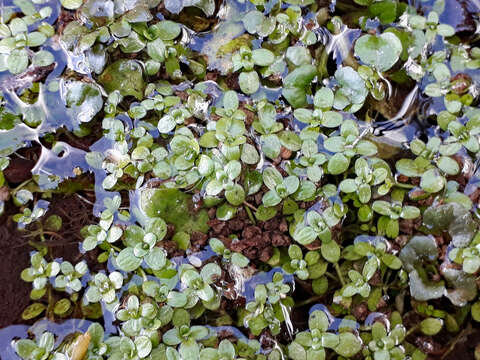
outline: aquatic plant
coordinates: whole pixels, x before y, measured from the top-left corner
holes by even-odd
[[[3,5],[0,28],[0,213],[5,220],[0,233],[12,236],[5,248],[33,252],[18,259],[24,269],[20,276],[31,287],[29,303],[21,315],[23,321],[48,319],[11,341],[12,350],[23,359],[273,360],[447,358],[465,338],[478,333],[480,252],[477,156],[480,150],[478,71],[480,62],[472,4],[460,1],[348,0],[322,1],[204,0],[15,0]],[[71,334],[59,333],[55,324],[81,318],[89,321],[76,323]]]

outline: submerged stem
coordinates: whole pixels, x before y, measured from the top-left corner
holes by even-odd
[[[344,286],[346,285],[345,281],[341,272],[340,266],[339,265],[337,261],[334,266],[340,281],[343,287]]]

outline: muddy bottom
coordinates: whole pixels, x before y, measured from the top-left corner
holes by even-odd
[[[0,216],[0,256],[2,260],[0,263],[0,328],[13,324],[17,324],[22,322],[21,314],[25,308],[29,303],[29,295],[31,288],[31,284],[21,281],[20,274],[23,269],[29,266],[29,253],[31,249],[22,235],[17,229],[17,224],[11,220],[11,216],[18,210],[11,204],[7,202],[4,214]]]
[[[30,266],[30,253],[32,249],[28,241],[41,242],[39,237],[27,237],[30,231],[21,231],[17,229],[17,224],[11,218],[19,210],[9,200],[6,204],[4,215],[0,216],[0,256],[2,260],[0,264],[0,328],[16,324],[32,324],[34,320],[28,321],[22,320],[22,312],[30,304],[29,296],[31,284],[21,280],[20,275],[22,270]],[[79,244],[82,240],[79,229],[93,221],[92,208],[88,198],[82,200],[74,194],[72,195],[54,195],[50,202],[50,206],[45,219],[52,215],[59,215],[62,219],[62,228],[57,232],[45,236],[45,240],[49,250],[48,259],[61,259],[76,263],[83,259],[89,264],[89,268],[98,271],[102,265],[97,264],[94,252],[84,257],[79,250]],[[89,196],[84,194],[82,196]]]

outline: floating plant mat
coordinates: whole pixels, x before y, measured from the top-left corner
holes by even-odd
[[[453,359],[480,359],[480,243],[478,155],[480,151],[480,54],[478,30],[480,2],[461,0],[347,0],[325,1],[301,0],[5,0],[0,5],[0,289],[0,354],[1,359],[56,360],[194,360]]]

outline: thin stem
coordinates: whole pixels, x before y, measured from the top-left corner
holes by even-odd
[[[341,272],[340,266],[339,265],[337,261],[334,266],[337,273],[339,279],[343,287],[344,286],[346,285],[345,281]]]
[[[23,182],[14,189],[13,189],[11,193],[14,194],[16,194],[19,190],[25,186],[30,182],[33,180],[31,179],[29,179]]]
[[[136,270],[141,274],[139,274],[142,278],[144,282],[148,280],[147,276],[144,270],[140,267]]]
[[[21,237],[28,238],[40,236],[42,239],[42,241],[45,241],[44,235],[44,234],[49,235],[60,238],[60,239],[64,240],[66,239],[59,234],[55,232],[49,231],[42,231],[42,229],[31,232],[30,234],[26,234]]]
[[[295,308],[304,306],[317,301],[323,298],[324,297],[319,295],[317,296],[312,297],[300,302],[296,302],[294,306]]]
[[[395,182],[394,186],[406,189],[412,189],[416,186],[414,185],[398,182]]]
[[[46,311],[46,317],[51,321],[55,320],[54,319],[53,308],[54,304],[53,303],[54,299],[52,293],[52,289],[50,285],[48,285],[47,291],[47,295],[48,303]]]
[[[243,201],[243,204],[248,207],[255,211],[255,213],[258,209],[251,204],[246,201]]]
[[[472,333],[472,329],[470,325],[465,329],[464,329],[451,341],[450,345],[445,353],[441,356],[440,360],[443,360],[449,353],[453,351],[458,341],[462,339],[461,338],[465,337]]]
[[[117,251],[120,252],[121,250],[123,250],[118,247],[111,244],[110,243],[111,248],[112,248]]]
[[[333,280],[337,282],[341,282],[340,281],[337,276],[334,275],[328,272],[324,272],[326,273],[324,275]]]
[[[416,331],[420,326],[420,324],[418,324],[408,330],[405,336],[405,338],[407,337]]]
[[[254,217],[251,211],[248,207],[244,206],[244,208],[250,220],[253,224],[254,225],[256,225],[256,222]]]

